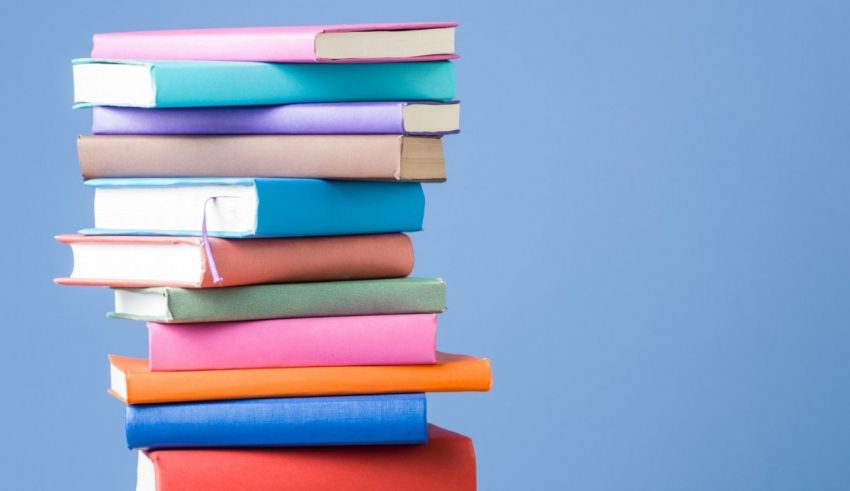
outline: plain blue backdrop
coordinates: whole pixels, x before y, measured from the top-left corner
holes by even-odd
[[[141,2],[85,1],[4,4],[2,17],[3,105],[0,128],[4,172],[2,270],[3,337],[0,346],[1,488],[6,489],[132,490],[135,480],[134,455],[124,447],[122,406],[107,396],[107,352],[144,356],[147,333],[141,324],[104,319],[112,298],[108,290],[54,287],[50,279],[70,272],[70,253],[51,236],[91,225],[91,193],[80,184],[74,137],[89,130],[90,113],[71,110],[70,58],[86,56],[94,32],[162,28],[419,20],[460,20],[458,77],[463,133],[446,139],[450,181],[427,187],[426,231],[415,235],[418,275],[438,275],[447,279],[449,309],[440,322],[440,348],[491,357],[496,371],[492,393],[430,396],[430,420],[474,437],[482,490],[551,489],[601,490],[850,489],[850,70],[850,8],[846,2],[486,2],[149,0]]]

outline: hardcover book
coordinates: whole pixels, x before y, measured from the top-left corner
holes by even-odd
[[[115,290],[115,311],[107,315],[113,318],[162,322],[212,322],[283,318],[425,313],[439,313],[445,311],[445,283],[439,278],[398,278],[385,279],[273,284],[223,288],[189,289],[168,287]]]
[[[313,103],[261,106],[170,108],[153,109],[126,107],[97,106],[92,109],[93,120],[92,129],[94,134],[163,134],[186,135],[289,134],[335,134],[344,135],[367,134],[439,135],[458,132],[460,124],[460,103],[455,101],[446,103],[408,102],[373,102]]]
[[[214,282],[201,237],[110,236],[59,235],[57,241],[70,245],[74,263],[70,277],[54,280],[59,284],[141,288],[142,287],[165,286],[192,288],[226,287],[257,284],[404,277],[412,271],[414,258],[411,239],[403,234],[373,234],[344,236],[241,240],[209,238],[210,250],[220,276],[220,284]]]
[[[406,181],[443,181],[446,175],[442,143],[439,138],[409,137],[394,135],[240,135],[196,136],[130,135],[79,136],[77,144],[83,178],[112,177],[238,177],[242,176]]]
[[[427,23],[397,23],[272,27],[195,29],[111,33],[94,35],[91,57],[100,58],[215,60],[227,60],[318,63],[375,60],[389,61],[438,60],[455,58],[454,35],[457,22],[431,22]]]
[[[399,315],[375,315],[282,319],[194,324],[180,324],[148,323],[149,337],[149,361],[151,371],[166,371],[285,367],[426,364],[437,362],[435,346],[437,325],[437,314],[403,314]]]
[[[398,394],[393,395],[344,396],[233,400],[193,403],[141,405],[129,405],[126,409],[126,437],[129,448],[153,448],[264,447],[333,445],[400,444],[423,443],[427,441],[426,402],[424,394]]]
[[[405,491],[476,491],[476,462],[472,439],[433,425],[428,426],[428,444],[396,446],[358,446],[252,449],[186,449],[139,452],[137,484],[137,491],[181,491],[185,490],[230,491],[237,489],[249,489],[253,491],[280,491],[283,487],[290,491],[367,491],[382,490]]]
[[[490,360],[463,355],[438,353],[437,364],[421,365],[399,365],[277,368],[152,372],[146,359],[110,355],[111,371],[111,394],[127,404],[151,404],[215,400],[336,395],[353,395],[433,392],[488,391],[491,385]]]
[[[424,211],[424,195],[420,184],[358,181],[331,181],[314,179],[250,178],[113,178],[88,180],[85,184],[95,189],[94,208],[94,227],[80,231],[86,235],[178,235],[200,236],[205,225],[209,236],[236,238],[342,235],[417,231],[421,229]]]
[[[79,59],[73,61],[74,99],[76,107],[99,105],[141,107],[185,107],[266,105],[315,102],[381,101],[451,101],[455,94],[454,68],[450,61],[395,63],[330,64],[233,62],[219,61],[146,61]]]

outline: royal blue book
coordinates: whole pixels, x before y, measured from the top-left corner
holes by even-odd
[[[85,181],[87,185],[95,189],[94,208],[94,227],[79,231],[87,235],[150,235],[199,236],[205,225],[209,236],[232,238],[343,235],[417,231],[421,229],[424,212],[424,196],[420,183],[398,182],[347,181],[276,178],[108,178]]]
[[[146,405],[129,405],[126,409],[126,435],[128,447],[134,449],[197,448],[218,447],[265,447],[386,444],[415,444],[427,442],[426,402],[425,394],[391,394],[346,396],[232,400],[209,402]]]
[[[86,59],[73,60],[74,98],[76,108],[97,105],[141,107],[189,107],[259,105],[319,102],[377,101],[410,101],[414,100],[449,101],[455,96],[454,68],[450,61],[391,63],[347,63],[323,64],[193,61],[141,61]]]

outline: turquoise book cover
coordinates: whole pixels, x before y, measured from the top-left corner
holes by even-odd
[[[282,178],[105,178],[85,181],[86,185],[95,189],[95,226],[79,230],[85,235],[146,235],[199,236],[208,217],[227,216],[219,222],[210,222],[208,236],[231,238],[346,235],[394,232],[413,232],[421,230],[424,216],[425,199],[420,183],[411,183]],[[114,194],[130,191],[129,198]],[[143,223],[157,226],[137,225]]]
[[[453,63],[446,61],[391,63],[364,63],[330,64],[194,61],[134,61],[83,58],[72,60],[75,86],[75,103],[78,108],[101,104],[149,107],[189,107],[262,105],[319,102],[380,101],[451,101],[455,95],[455,75]],[[129,81],[152,95],[141,102],[103,99]],[[119,78],[112,78],[117,69],[129,69],[120,71]]]

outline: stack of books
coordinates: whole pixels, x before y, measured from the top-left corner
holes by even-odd
[[[459,103],[454,101],[454,23],[432,23],[134,32],[95,35],[92,57],[73,61],[75,104],[93,107],[93,135],[78,138],[79,157],[85,184],[94,188],[94,227],[57,238],[72,248],[73,272],[59,284],[113,287],[116,307],[108,317],[148,321],[149,359],[111,355],[111,394],[126,404],[126,437],[129,448],[140,449],[137,490],[423,489],[467,490],[476,488],[475,458],[470,438],[427,423],[425,392],[490,390],[491,371],[488,359],[436,352],[437,315],[445,310],[444,282],[437,278],[410,278],[415,257],[408,233],[421,230],[425,205],[421,182],[446,180],[441,136],[459,131]]]

